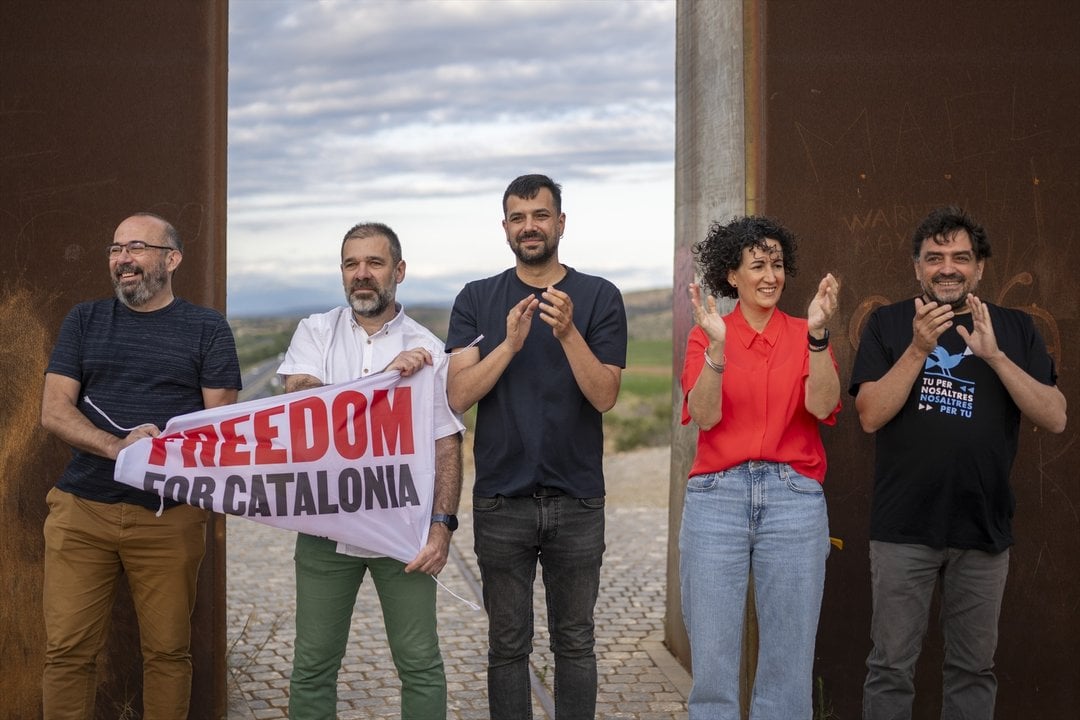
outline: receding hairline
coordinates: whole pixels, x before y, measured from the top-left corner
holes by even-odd
[[[148,219],[154,221],[160,226],[162,235],[170,246],[177,251],[183,253],[183,242],[178,231],[173,224],[158,214],[146,211],[143,211],[134,213],[123,220],[117,227],[117,229],[126,222],[136,219]]]

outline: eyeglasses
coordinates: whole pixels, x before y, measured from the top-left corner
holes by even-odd
[[[166,250],[170,251],[178,249],[170,246],[155,245],[141,241],[132,241],[125,244],[114,243],[107,246],[107,253],[109,257],[118,256],[126,249],[130,256],[139,256],[149,248]]]

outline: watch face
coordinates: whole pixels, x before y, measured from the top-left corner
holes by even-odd
[[[445,524],[451,532],[455,531],[458,527],[458,519],[456,515],[450,514],[436,514],[432,516],[432,522],[440,522]]]

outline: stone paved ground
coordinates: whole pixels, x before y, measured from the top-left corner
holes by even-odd
[[[635,451],[612,457],[608,462],[607,548],[596,615],[599,685],[597,717],[606,720],[672,720],[685,718],[689,678],[662,645],[667,539],[668,450],[664,448]],[[294,627],[292,552],[294,534],[233,518],[228,525],[230,720],[285,719]],[[373,587],[366,583],[359,594],[348,651],[339,679],[338,718],[397,718],[399,686],[385,641],[381,617]],[[440,638],[448,678],[449,718],[459,720],[486,718],[486,617],[442,590],[439,597]],[[471,519],[466,502],[461,513],[461,527],[455,535],[451,561],[439,579],[458,595],[479,602],[474,593],[479,579],[472,550]],[[542,586],[538,577],[535,597],[536,629],[533,669],[543,688],[534,698],[534,716],[543,718],[550,699],[553,666],[548,644]]]

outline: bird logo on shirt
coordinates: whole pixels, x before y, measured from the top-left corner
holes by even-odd
[[[924,365],[924,370],[929,371],[936,367],[940,369],[940,373],[949,378],[954,378],[951,371],[955,367],[962,361],[965,356],[972,354],[971,349],[965,346],[963,353],[951,354],[947,350],[939,344],[927,358]]]

